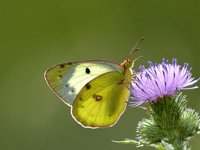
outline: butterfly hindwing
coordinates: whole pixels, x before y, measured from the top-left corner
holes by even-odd
[[[95,78],[105,73],[115,71],[119,72],[121,71],[119,65],[116,64],[111,62],[102,60],[103,61],[89,60],[91,61],[86,61],[72,62],[60,64],[54,66],[49,69],[45,72],[45,78],[49,86],[56,94],[58,96],[67,104],[70,106],[72,105],[77,95],[86,84]]]
[[[87,127],[95,127],[93,128],[112,126],[117,121],[120,116],[124,111],[126,107],[126,101],[128,100],[130,92],[128,88],[130,84],[123,84],[124,78],[124,74],[115,71],[111,72],[105,73],[99,76],[99,77],[92,80],[84,86],[77,96],[72,106],[72,114],[76,121],[77,120],[82,126]]]

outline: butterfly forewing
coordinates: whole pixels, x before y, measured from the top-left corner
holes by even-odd
[[[52,67],[45,72],[45,78],[49,86],[63,101],[64,102],[70,106],[72,105],[77,95],[85,85],[92,80],[97,77],[105,73],[111,72],[113,71],[118,72],[122,72],[121,68],[116,64],[111,62],[105,61],[96,61],[91,60],[89,61],[83,61],[68,63],[59,64]]]

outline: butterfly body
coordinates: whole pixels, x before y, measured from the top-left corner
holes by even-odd
[[[133,61],[129,60],[125,60],[123,63],[119,64],[108,61],[102,60],[88,60],[84,61],[70,62],[56,65],[48,69],[45,73],[45,79],[47,83],[57,96],[61,98],[62,101],[71,107],[71,113],[73,117],[78,123],[84,127],[89,128],[94,128],[109,127],[114,125],[120,117],[124,111],[126,107],[126,102],[128,100],[130,93],[129,89],[131,80],[133,74],[131,69],[133,65]]]

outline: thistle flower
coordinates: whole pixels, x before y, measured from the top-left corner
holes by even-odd
[[[161,64],[155,64],[149,61],[149,66],[151,66],[147,69],[146,70],[144,66],[140,66],[140,71],[142,72],[136,75],[136,81],[132,82],[130,90],[131,90],[131,94],[130,98],[131,98],[137,101],[133,102],[128,102],[129,105],[134,107],[142,104],[146,102],[150,102],[155,101],[160,98],[170,96],[175,96],[177,91],[181,90],[185,90],[198,88],[198,86],[193,86],[194,84],[198,82],[200,78],[195,80],[192,76],[191,72],[192,68],[188,69],[188,63],[185,63],[183,67],[177,64],[177,61],[174,57],[172,60],[172,64],[169,64],[167,59],[166,61],[164,58]]]
[[[150,67],[147,69],[143,66],[140,67],[140,73],[136,75],[136,79],[134,78],[130,88],[131,94],[130,98],[134,99],[134,102],[127,102],[131,106],[137,106],[147,102],[150,102],[147,108],[148,109],[147,114],[150,117],[144,119],[139,122],[136,131],[136,139],[126,139],[123,141],[114,141],[120,143],[124,143],[135,144],[138,146],[152,146],[158,149],[173,150],[190,150],[189,139],[197,134],[200,134],[200,119],[199,115],[196,111],[192,109],[187,107],[187,101],[186,96],[181,93],[176,91],[194,89],[199,87],[193,85],[200,80],[200,79],[194,79],[191,73],[191,69],[188,69],[188,65],[186,62],[183,67],[177,64],[177,60],[173,58],[171,64],[166,60],[164,58],[161,64],[156,64],[149,62]]]

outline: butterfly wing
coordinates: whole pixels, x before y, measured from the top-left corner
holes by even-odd
[[[47,70],[44,75],[47,83],[57,96],[60,97],[62,101],[70,106],[73,104],[74,100],[77,95],[86,84],[95,78],[105,73],[114,71],[121,72],[119,65],[111,62],[102,60],[101,61],[91,60],[87,60],[89,61],[70,62],[56,65]]]
[[[124,74],[114,71],[115,72],[111,72],[105,73],[94,79],[85,85],[76,97],[76,98],[73,104],[72,110],[72,114],[76,121],[82,125],[83,127],[92,128],[106,127],[114,125],[117,121],[122,113],[123,113],[126,107],[126,101],[128,100],[130,92],[128,88],[130,87],[131,72],[126,78]]]

